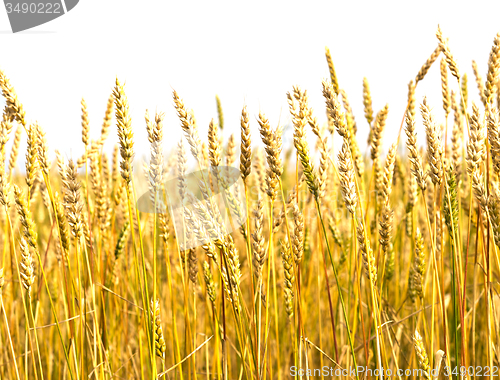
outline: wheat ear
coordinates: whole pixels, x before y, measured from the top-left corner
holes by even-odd
[[[311,193],[316,199],[319,195],[318,190],[318,182],[311,160],[309,153],[309,149],[305,134],[305,127],[308,110],[306,93],[295,86],[294,90],[295,98],[299,97],[298,108],[296,102],[290,93],[287,94],[290,112],[292,116],[292,121],[294,125],[294,144],[301,162],[308,188]]]
[[[131,182],[132,172],[132,162],[134,154],[133,147],[133,135],[128,100],[125,94],[123,85],[119,81],[117,77],[114,90],[115,108],[119,142],[120,144],[120,153],[122,159],[120,165],[122,178],[124,179],[127,185]]]
[[[241,135],[240,158],[240,170],[243,181],[246,181],[246,178],[250,175],[251,169],[251,153],[252,155],[251,146],[251,137],[250,130],[249,117],[248,112],[246,106],[242,108],[241,121]]]
[[[445,58],[451,73],[458,80],[460,80],[460,78],[458,66],[450,50],[448,45],[448,41],[443,37],[442,32],[439,25],[438,26],[438,30],[437,28],[436,36],[439,42],[439,46],[445,56]]]
[[[367,78],[363,78],[363,96],[364,114],[367,121],[370,126],[371,126],[373,119],[373,114],[372,99],[369,84]]]
[[[325,54],[329,70],[331,82],[334,90],[337,95],[339,92],[339,86],[338,81],[332,59],[329,48],[327,46],[325,49]]]
[[[447,117],[450,112],[451,107],[450,102],[450,90],[448,85],[447,68],[446,62],[445,59],[441,59],[440,63],[441,83],[442,90],[443,110],[445,111],[445,115],[446,119]]]
[[[166,346],[161,325],[161,321],[159,300],[156,300],[154,303],[152,299],[151,304],[151,313],[153,324],[152,328],[154,332],[155,350],[155,355],[163,359],[165,354]]]
[[[342,195],[344,199],[345,204],[349,212],[353,215],[356,213],[357,197],[355,185],[355,177],[353,165],[350,152],[348,146],[347,141],[345,138],[343,144],[338,156],[338,162],[339,160],[338,168],[340,179],[340,183]]]
[[[485,91],[483,79],[480,74],[478,68],[477,64],[473,59],[472,64],[473,72],[475,76],[477,86],[480,98],[485,108],[487,107],[487,100],[485,95]]]
[[[205,280],[207,294],[210,300],[215,307],[216,296],[215,285],[213,279],[213,278],[209,265],[206,261],[203,262],[203,266],[204,282]]]
[[[15,120],[19,122],[23,127],[26,127],[25,112],[23,106],[18,99],[15,91],[9,80],[6,76],[3,71],[0,70],[0,88],[2,89],[2,93],[6,101],[6,113],[7,119],[11,122]]]
[[[497,83],[500,70],[500,32],[495,36],[488,62],[488,70],[485,85],[484,91],[484,95],[486,99],[486,104],[491,104]]]
[[[405,131],[407,136],[407,143],[408,155],[410,162],[411,172],[415,178],[417,183],[423,192],[426,188],[426,174],[423,170],[422,161],[418,150],[417,143],[417,139],[415,123],[414,117],[409,113],[407,113],[406,118],[406,127]]]
[[[423,371],[423,376],[426,380],[430,380],[430,366],[427,354],[424,346],[422,337],[416,329],[414,334],[413,339],[414,346],[419,363],[420,366]]]
[[[490,145],[490,149],[493,166],[497,174],[500,174],[500,116],[497,108],[492,107],[488,112],[487,124],[487,128],[488,140]]]
[[[426,98],[424,98],[421,107],[421,111],[423,119],[423,123],[426,129],[427,147],[427,156],[430,168],[430,177],[434,185],[438,185],[441,184],[443,174],[442,161],[441,159],[443,152],[442,142],[440,137],[438,127],[434,120],[434,118],[429,107],[428,107]]]
[[[470,117],[469,122],[470,129],[469,132],[469,140],[467,144],[466,162],[468,174],[472,176],[475,171],[479,170],[486,157],[485,136],[484,124],[480,115],[479,108],[473,103],[472,109],[473,111]]]
[[[31,297],[31,288],[35,280],[33,259],[28,245],[23,236],[20,240],[20,244],[21,254],[22,255],[20,265],[20,272],[22,284],[26,291],[29,297]]]
[[[193,114],[188,112],[182,100],[174,89],[173,94],[174,106],[175,106],[178,116],[181,122],[181,126],[184,132],[186,138],[190,147],[192,155],[198,160],[201,149],[201,142],[199,136],[197,125]]]
[[[284,269],[284,283],[285,305],[286,311],[290,319],[293,315],[293,300],[294,296],[293,289],[295,281],[295,277],[292,253],[289,246],[288,242],[280,241],[281,245],[281,251],[282,261]]]
[[[423,80],[432,65],[438,57],[442,49],[439,45],[431,54],[424,64],[423,64],[421,68],[417,74],[415,80],[415,85],[417,85],[419,81]]]
[[[423,237],[418,228],[417,229],[415,239],[415,255],[413,267],[410,271],[409,288],[409,293],[410,299],[414,302],[416,298],[423,298],[423,285],[425,270],[425,261],[424,242]]]

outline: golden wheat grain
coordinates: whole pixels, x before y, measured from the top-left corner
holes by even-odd
[[[485,136],[484,126],[482,120],[479,109],[474,103],[472,107],[473,111],[469,120],[469,140],[467,144],[467,152],[466,156],[467,170],[468,174],[472,176],[475,171],[479,170],[486,157]]]
[[[367,277],[372,284],[375,285],[377,278],[377,271],[374,254],[372,249],[369,244],[369,241],[365,239],[366,234],[365,231],[364,224],[357,225],[357,238],[359,245],[359,250],[361,254],[363,262],[363,266]]]
[[[334,216],[328,215],[328,227],[332,235],[334,241],[338,246],[341,250],[341,255],[339,259],[339,265],[344,264],[347,258],[348,254],[346,247],[346,243],[347,239],[344,239],[342,234],[338,227],[339,223],[339,219],[336,215]],[[305,230],[308,231],[308,229]]]
[[[220,98],[217,94],[216,97],[216,102],[218,118],[218,124],[220,129],[223,130],[224,128],[224,118],[222,106]]]
[[[117,77],[113,93],[115,101],[115,112],[117,123],[118,135],[120,146],[121,161],[120,165],[122,178],[124,179],[127,185],[131,182],[132,172],[133,167],[132,162],[134,156],[133,145],[134,145],[132,128],[128,100],[125,94],[123,85],[121,84]]]
[[[196,249],[192,248],[190,249],[189,249],[187,254],[188,262],[189,266],[187,267],[189,268],[188,272],[190,281],[194,284],[198,283],[197,282],[198,268],[198,260],[196,254]]]
[[[261,111],[259,114],[258,121],[260,128],[260,134],[265,147],[267,161],[270,169],[274,174],[278,178],[280,178],[283,172],[283,165],[281,157],[282,148],[281,137],[281,128],[278,126],[276,130],[272,131],[269,121]]]
[[[286,200],[286,209],[289,210],[293,207],[293,203],[297,201],[297,190],[305,180],[305,176],[301,175],[297,184],[295,184],[291,191],[288,194]],[[285,219],[285,206],[278,212],[280,213],[273,218],[273,233],[277,233],[280,227]]]
[[[182,100],[179,96],[175,90],[173,92],[174,105],[177,111],[178,116],[181,122],[181,126],[184,132],[186,138],[190,147],[191,152],[194,158],[199,159],[199,155],[201,150],[201,144],[200,140],[197,125],[193,113],[189,113],[186,108]]]
[[[490,146],[491,157],[494,169],[500,175],[500,116],[497,108],[494,107],[489,110],[487,120],[487,131],[488,139]]]
[[[323,199],[325,195],[326,191],[328,177],[329,155],[326,146],[326,140],[319,146],[320,158],[320,162],[318,170],[318,176],[317,180],[318,186],[318,195],[319,199]],[[359,170],[357,165],[356,167],[358,171],[358,175],[363,169],[362,166]],[[359,156],[355,155],[358,159],[359,160]],[[355,163],[360,162],[355,160]]]
[[[335,70],[331,56],[330,51],[328,47],[326,47],[325,50],[325,54],[329,70],[331,82],[334,90],[335,94],[339,94],[339,88],[337,76]]]
[[[391,244],[393,224],[394,212],[390,209],[388,205],[386,205],[381,213],[379,233],[380,236],[379,241],[383,253],[386,254],[389,250]]]
[[[373,111],[371,94],[369,84],[367,78],[363,78],[363,99],[364,111],[365,117],[369,125],[371,126],[373,119]]]
[[[346,138],[348,135],[348,131],[344,113],[341,110],[341,106],[333,87],[329,82],[323,81],[323,95],[326,101],[327,111],[332,119],[338,133],[341,137]]]
[[[108,99],[105,114],[103,121],[103,123],[101,129],[101,135],[99,141],[98,139],[99,146],[102,146],[107,138],[109,134],[109,130],[111,125],[114,107],[114,98],[113,94],[111,94]]]
[[[214,169],[219,166],[221,162],[222,152],[222,148],[218,141],[220,140],[219,133],[219,128],[212,118],[209,124],[208,137],[208,152],[210,164]]]
[[[304,217],[297,204],[298,203],[293,203],[293,210],[292,208],[293,215],[294,227],[292,237],[292,245],[295,264],[298,265],[300,264],[303,258],[304,248]]]
[[[338,156],[338,160],[339,164],[338,169],[340,177],[340,182],[342,195],[347,209],[353,216],[356,213],[357,197],[355,186],[355,177],[354,170],[349,149],[347,145],[346,139],[344,139],[344,142]]]
[[[352,130],[354,135],[357,134],[357,126],[355,120],[353,111],[347,97],[347,94],[345,90],[341,89],[340,94],[344,108],[346,114],[347,122],[347,123],[352,125]]]
[[[499,196],[500,192],[498,186],[492,186],[492,190],[488,199],[488,209],[492,226],[495,244],[500,248],[500,200]]]
[[[411,299],[414,303],[417,297],[420,299],[424,297],[423,290],[423,286],[425,270],[425,261],[424,242],[423,237],[418,227],[417,229],[415,239],[415,255],[413,265],[410,271],[409,286],[408,292]]]
[[[196,212],[187,207],[183,207],[184,218],[185,218],[187,227],[190,232],[198,242],[208,257],[216,262],[218,258],[215,243],[214,245],[213,235],[209,236],[205,225],[212,225],[211,221],[204,223],[201,221],[208,217],[204,213],[200,211],[201,205],[196,205],[194,208]],[[217,237],[216,243],[219,247],[223,246],[219,236],[218,230],[215,234]],[[192,204],[195,200],[189,193],[188,198]]]
[[[376,116],[374,124],[372,130],[370,144],[371,152],[371,156],[372,160],[377,161],[380,156],[380,152],[382,145],[382,137],[386,124],[389,108],[387,103],[383,109],[378,112]]]
[[[215,305],[216,299],[216,291],[215,286],[210,268],[207,262],[205,260],[203,263],[203,269],[204,279],[206,286],[206,291],[209,298],[212,303],[212,305]]]
[[[87,107],[87,105],[84,99],[82,97],[81,104],[81,110],[82,114],[81,116],[82,124],[82,141],[85,146],[85,149],[87,149],[89,145],[90,141],[89,117]]]
[[[251,170],[252,153],[251,148],[251,139],[249,119],[248,112],[246,106],[242,108],[241,121],[241,134],[240,157],[240,170],[243,181],[245,181],[250,174]]]
[[[226,152],[225,157],[226,161],[225,163],[227,167],[232,166],[235,160],[236,154],[236,145],[235,141],[234,134],[231,134],[228,139],[228,140],[226,148]]]
[[[438,185],[442,182],[443,171],[441,157],[442,159],[443,149],[441,138],[439,134],[438,127],[436,123],[429,107],[428,107],[426,98],[424,98],[421,107],[421,111],[424,125],[426,130],[427,146],[427,158],[430,168],[430,177],[434,185]]]
[[[21,237],[19,244],[20,244],[21,255],[20,268],[20,273],[23,287],[24,287],[29,297],[31,297],[31,288],[35,280],[33,259],[27,242],[24,237]]]
[[[18,99],[15,91],[9,80],[6,76],[3,71],[0,70],[0,86],[2,90],[3,95],[6,101],[6,113],[3,115],[11,122],[15,120],[19,122],[23,127],[26,127],[25,112],[23,106]]]
[[[281,157],[282,146],[281,139],[281,127],[278,126],[275,131],[272,131],[269,121],[261,111],[259,114],[258,121],[260,128],[260,134],[265,147],[266,157],[268,163],[269,169],[267,170],[266,181],[267,186],[266,191],[271,200],[275,200],[277,196],[279,180],[283,172],[283,165]]]
[[[90,157],[90,178],[92,186],[92,189],[95,195],[95,206],[98,220],[101,231],[104,232],[110,223],[109,224],[110,214],[110,201],[107,189],[107,185],[103,177],[101,172],[99,156],[96,154],[92,154]]]
[[[316,175],[314,171],[309,153],[309,148],[306,140],[304,127],[306,123],[307,103],[306,93],[296,87],[294,89],[295,99],[299,98],[299,107],[297,108],[296,103],[290,93],[287,94],[290,112],[292,116],[292,121],[294,125],[294,145],[302,165],[308,188],[311,193],[316,199],[318,196],[318,183]]]
[[[253,211],[253,233],[251,234],[252,240],[253,267],[254,269],[256,279],[259,280],[262,274],[262,269],[266,259],[266,255],[265,244],[263,233],[264,222],[263,209],[263,199],[259,196],[257,200],[256,207]]]
[[[454,77],[458,80],[461,78],[459,74],[458,66],[455,60],[452,55],[448,45],[448,41],[443,38],[442,32],[439,25],[438,26],[438,30],[437,28],[436,36],[439,42],[439,46],[445,56],[450,71]]]
[[[487,100],[485,95],[485,91],[483,79],[480,74],[478,68],[477,64],[473,59],[472,64],[473,72],[475,76],[477,86],[480,98],[485,108],[487,107]]]
[[[64,208],[59,198],[59,194],[55,191],[54,198],[54,202],[57,219],[58,225],[59,234],[63,249],[67,252],[69,251],[70,245],[69,232],[68,232],[66,216],[64,212]]]
[[[498,79],[500,71],[500,33],[497,33],[494,39],[493,45],[490,54],[488,62],[488,70],[485,83],[484,90],[484,95],[486,99],[486,104],[490,104],[492,102],[493,96]]]
[[[14,185],[14,195],[18,214],[23,228],[22,232],[24,237],[27,241],[30,247],[37,251],[37,236],[36,227],[34,222],[26,199],[21,189],[16,185]]]
[[[154,303],[151,299],[151,314],[153,322],[152,330],[154,331],[155,352],[157,357],[164,358],[165,353],[166,349],[166,345],[163,334],[161,323],[160,309],[159,300],[156,300]]]
[[[460,177],[461,165],[460,161],[462,152],[463,130],[462,123],[462,119],[457,109],[454,112],[454,122],[452,130],[451,140],[452,144],[452,152],[451,157],[456,176]],[[454,99],[454,96],[451,97]]]
[[[431,54],[425,63],[424,63],[419,71],[416,76],[415,81],[415,86],[417,85],[419,81],[423,80],[432,65],[438,57],[442,50],[442,46],[438,46]]]
[[[37,158],[38,152],[38,137],[36,124],[31,124],[28,130],[28,136],[25,168],[26,166],[26,182],[30,191],[32,190],[39,167],[39,163]]]
[[[440,62],[441,82],[442,92],[443,108],[445,112],[445,117],[447,117],[450,112],[451,107],[450,102],[450,90],[448,84],[447,72],[447,68],[446,61],[442,58]]]
[[[318,137],[318,142],[323,140],[322,139],[322,135],[323,136],[317,117],[313,116],[312,112],[312,108],[308,110],[307,121],[308,123],[311,128],[312,132]]]
[[[293,302],[294,296],[293,289],[295,281],[295,275],[294,270],[292,253],[289,246],[288,242],[282,240],[280,241],[281,247],[281,251],[282,261],[284,269],[284,283],[285,305],[286,312],[289,318],[292,318],[293,314]]]
[[[163,180],[163,153],[162,149],[163,145],[163,121],[164,115],[157,113],[153,123],[149,119],[149,115],[146,113],[146,123],[148,135],[148,139],[151,145],[150,154],[150,161],[148,171],[148,175],[151,201],[155,205],[159,204],[160,200],[160,193]]]
[[[408,113],[412,116],[410,117],[415,118],[416,98],[415,96],[416,86],[413,80],[408,83],[408,92],[407,96],[408,108]]]
[[[16,165],[17,158],[22,135],[23,128],[20,125],[16,130],[10,156],[9,159],[9,174],[10,176],[12,172]]]
[[[422,337],[416,329],[413,338],[414,345],[419,364],[423,372],[423,376],[426,380],[430,380],[430,366],[427,354],[424,346]]]
[[[180,198],[181,202],[183,203],[186,197],[187,189],[186,175],[187,165],[187,154],[183,143],[181,139],[178,145],[177,158],[177,185]]]
[[[397,143],[393,143],[390,148],[386,158],[386,161],[383,174],[380,196],[380,202],[383,206],[389,202],[389,198],[392,191],[394,170],[395,168],[395,162],[397,150]]]
[[[80,189],[81,185],[77,178],[77,171],[74,163],[71,159],[67,166],[63,167],[63,171],[60,168],[60,172],[64,189],[64,206],[68,223],[71,229],[72,234],[78,242],[83,233],[83,220],[82,216],[83,204],[81,201]]]
[[[258,192],[262,193],[266,193],[265,170],[265,161],[263,153],[261,149],[257,149],[255,153],[255,159],[253,163],[254,169],[253,182],[256,186]]]

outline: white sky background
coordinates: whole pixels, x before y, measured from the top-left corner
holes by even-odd
[[[99,135],[107,99],[112,90],[116,76],[127,84],[125,88],[130,103],[138,155],[147,154],[148,148],[144,119],[144,110],[165,112],[165,144],[170,147],[180,139],[181,131],[170,94],[175,87],[189,108],[193,108],[204,139],[210,118],[216,118],[215,93],[221,97],[225,119],[225,134],[234,133],[239,137],[239,123],[242,105],[247,104],[250,113],[254,143],[260,141],[255,117],[261,109],[275,126],[280,118],[284,124],[289,120],[285,93],[297,84],[308,90],[311,103],[320,121],[326,120],[320,81],[329,76],[324,54],[325,45],[330,47],[341,88],[346,90],[358,124],[360,142],[364,146],[367,134],[367,124],[363,116],[362,81],[364,75],[370,81],[375,113],[387,102],[390,108],[388,123],[384,140],[386,147],[395,140],[407,100],[407,85],[437,45],[436,28],[440,25],[462,72],[468,73],[470,98],[480,104],[470,62],[475,58],[485,78],[488,57],[495,34],[500,31],[500,2],[403,1],[283,2],[176,1],[80,0],[79,4],[65,16],[26,32],[11,35],[6,12],[0,4],[0,38],[2,49],[0,65],[10,79],[31,121],[37,120],[46,131],[49,146],[75,158],[82,153],[80,100],[84,96],[88,105],[93,139]],[[443,120],[438,61],[417,91],[418,102],[427,95],[439,119]],[[110,149],[116,140],[114,124],[106,146]]]

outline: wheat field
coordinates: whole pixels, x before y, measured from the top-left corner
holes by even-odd
[[[164,153],[164,114],[145,114],[144,121],[131,120],[125,85],[117,79],[107,105],[99,139],[91,141],[87,104],[81,100],[83,156],[70,158],[57,151],[54,161],[41,124],[28,123],[21,99],[5,74],[0,71],[0,83],[6,104],[0,126],[0,379],[190,379],[385,378],[436,379],[498,376],[500,361],[500,258],[500,34],[495,35],[484,79],[473,61],[476,86],[469,83],[438,27],[435,49],[409,84],[406,109],[391,110],[402,120],[397,133],[384,133],[390,105],[374,112],[368,79],[363,78],[363,120],[355,119],[345,91],[340,88],[330,51],[325,49],[330,78],[323,81],[324,110],[312,110],[306,90],[291,85],[287,97],[294,143],[283,144],[283,125],[272,126],[263,110],[249,110],[242,104],[241,131],[226,131],[221,101],[217,98],[216,117],[208,125],[208,136],[202,136],[193,112],[174,89],[172,97],[183,135],[178,146]],[[440,64],[442,104],[429,104],[425,96],[417,100],[416,90],[433,64]],[[147,133],[151,150],[142,166],[134,149],[134,134]],[[110,155],[103,147],[110,133],[118,133],[119,143]],[[22,135],[28,136],[24,163],[18,165]],[[369,129],[368,142],[357,139],[358,128]],[[326,113],[327,122],[320,124],[317,116]],[[258,136],[251,134],[251,124],[260,130]],[[385,154],[384,140],[392,144]]]

